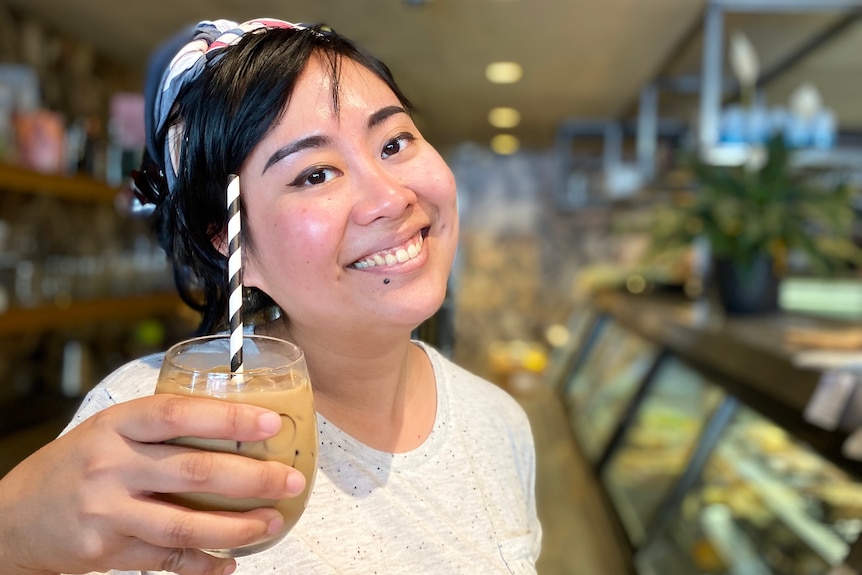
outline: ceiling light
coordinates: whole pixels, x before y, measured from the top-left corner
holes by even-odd
[[[514,83],[520,80],[523,72],[521,66],[515,62],[495,62],[488,65],[486,69],[486,77],[490,82],[503,84],[510,83]]]
[[[516,109],[509,107],[498,107],[492,109],[488,115],[488,120],[491,125],[497,128],[504,129],[510,129],[516,127],[520,122],[520,114]]]
[[[511,155],[518,151],[519,147],[519,140],[515,136],[508,134],[500,134],[493,137],[491,141],[491,147],[494,152],[501,155]]]

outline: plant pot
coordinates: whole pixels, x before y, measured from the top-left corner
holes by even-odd
[[[723,258],[714,259],[715,272],[714,279],[720,301],[727,315],[746,315],[767,314],[778,310],[778,292],[779,280],[775,273],[772,258],[765,254],[746,262]]]

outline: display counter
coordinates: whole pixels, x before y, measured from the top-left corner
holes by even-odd
[[[614,293],[601,294],[573,315],[568,324],[579,327],[575,343],[556,358],[550,375],[567,409],[573,435],[599,480],[639,573],[775,574],[798,575],[862,573],[862,462],[847,451],[846,444],[860,415],[852,413],[853,389],[840,395],[845,405],[830,405],[832,420],[814,417],[813,404],[823,392],[827,370],[800,365],[799,352],[787,336],[796,329],[839,330],[847,325],[808,316],[780,313],[767,316],[730,318],[713,311],[706,303]]]

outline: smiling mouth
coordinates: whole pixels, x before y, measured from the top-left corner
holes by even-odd
[[[366,269],[376,267],[389,267],[406,262],[417,257],[421,253],[424,243],[424,238],[427,236],[428,228],[424,228],[421,232],[403,244],[398,246],[377,252],[353,263],[346,267],[354,269]]]

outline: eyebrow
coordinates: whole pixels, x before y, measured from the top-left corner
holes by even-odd
[[[370,116],[367,123],[369,129],[374,127],[381,123],[391,116],[401,113],[409,115],[403,107],[394,105],[390,106],[387,106],[377,111]]]
[[[277,150],[270,156],[262,170],[262,174],[266,172],[268,168],[286,157],[304,150],[314,148],[320,148],[330,143],[330,139],[325,136],[310,136],[291,143]],[[373,113],[368,119],[366,128],[371,129],[382,123],[388,118],[394,115],[402,113],[410,116],[404,107],[392,105],[380,109]]]
[[[310,136],[291,143],[275,151],[267,161],[262,171],[262,174],[266,172],[268,168],[284,158],[291,155],[307,149],[322,147],[330,142],[329,138],[322,136]]]

